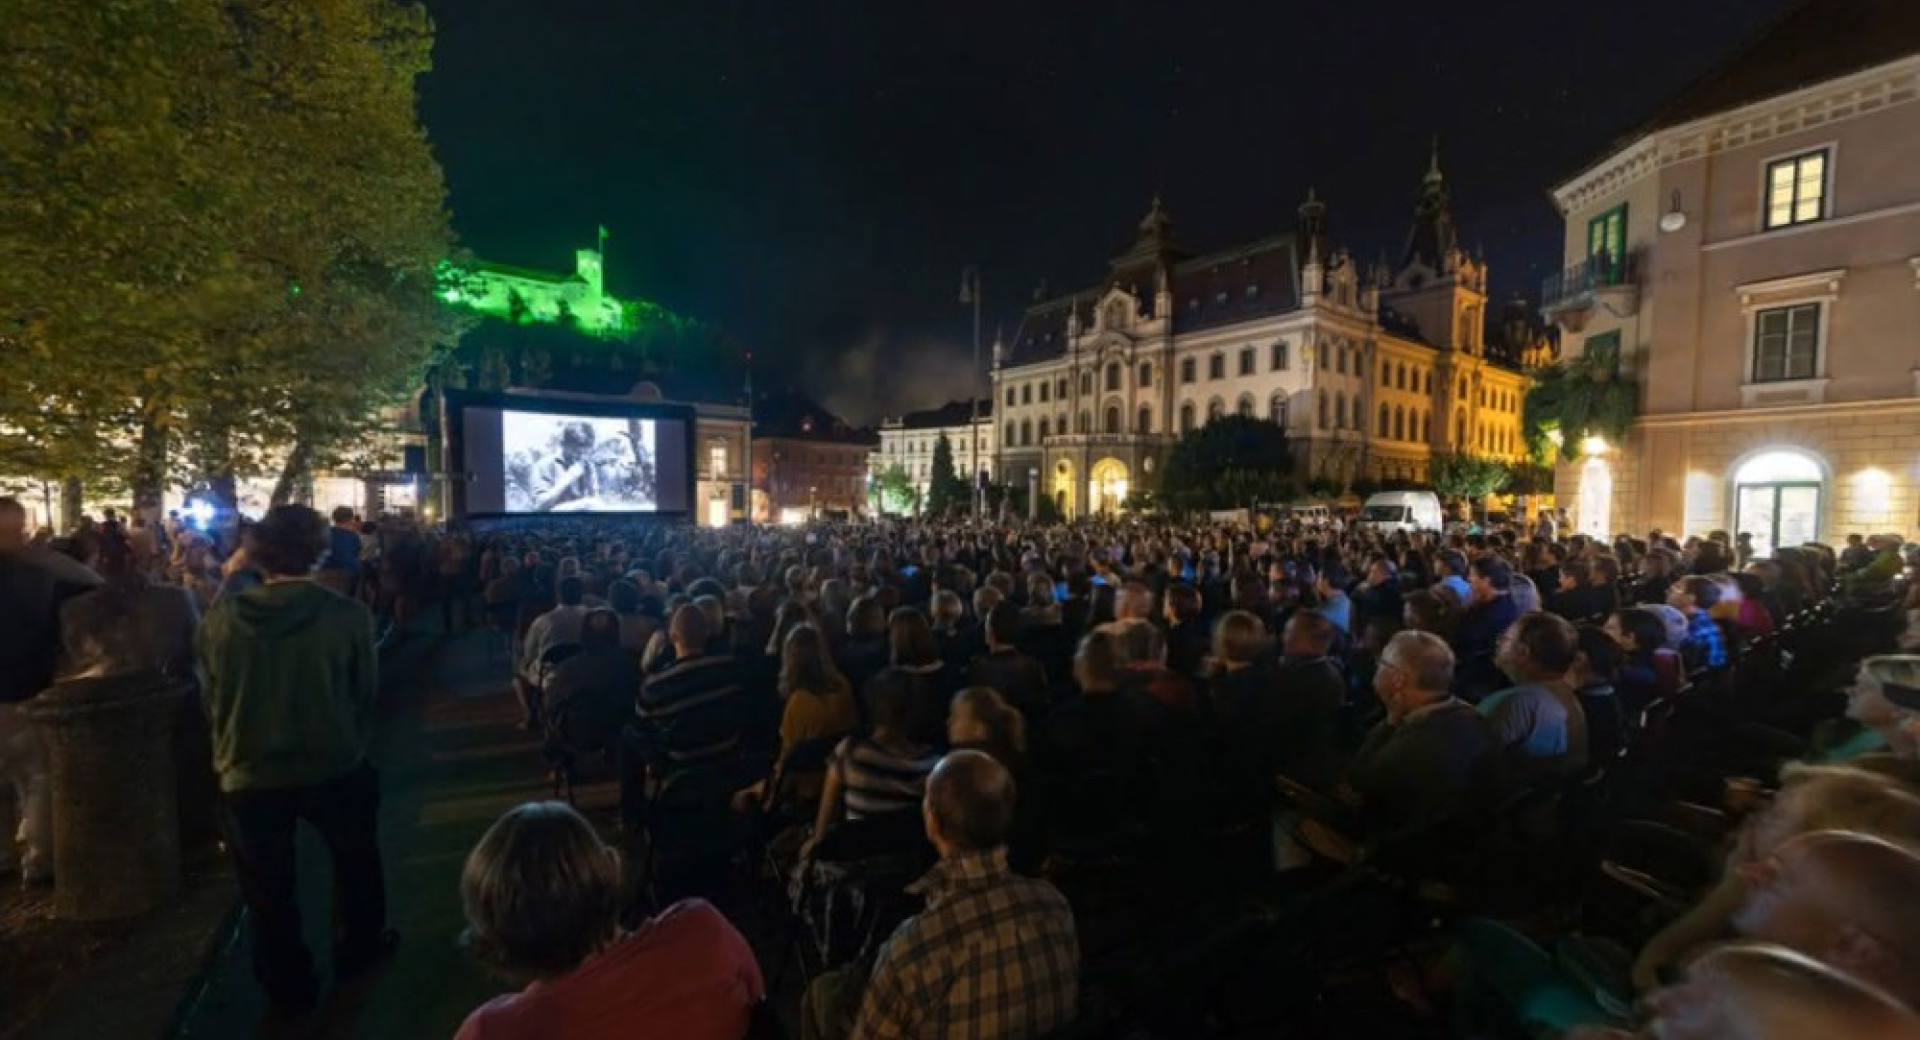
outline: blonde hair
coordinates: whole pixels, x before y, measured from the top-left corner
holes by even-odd
[[[1792,835],[1831,830],[1853,831],[1881,838],[1907,848],[1920,848],[1920,795],[1888,773],[1850,767],[1791,763],[1781,769],[1780,791],[1805,790],[1807,798],[1806,807],[1792,829]]]
[[[485,964],[513,978],[546,978],[562,975],[576,968],[616,933],[621,881],[620,863],[579,812],[562,802],[525,803],[508,811],[488,829],[466,859],[459,884],[468,927],[463,934],[463,944]]]

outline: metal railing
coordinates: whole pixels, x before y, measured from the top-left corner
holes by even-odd
[[[1547,310],[1588,299],[1599,289],[1632,284],[1631,256],[1620,256],[1605,252],[1594,254],[1583,261],[1544,280],[1541,294],[1542,308]]]

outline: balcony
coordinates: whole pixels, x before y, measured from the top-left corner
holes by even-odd
[[[1545,280],[1542,287],[1542,315],[1574,333],[1582,332],[1596,309],[1603,307],[1616,318],[1632,317],[1637,311],[1639,254],[1631,253],[1617,257],[1609,253],[1599,253]]]

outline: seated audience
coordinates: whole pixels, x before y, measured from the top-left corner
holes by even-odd
[[[1045,715],[1049,705],[1048,675],[1042,663],[1017,647],[1021,626],[1020,611],[1010,603],[1002,602],[993,606],[985,618],[984,629],[986,652],[974,658],[968,670],[968,683],[995,689],[1012,706],[1030,719]]]
[[[1686,634],[1678,648],[1689,670],[1726,667],[1729,660],[1724,636],[1709,612],[1719,600],[1719,587],[1710,579],[1698,576],[1687,576],[1674,583],[1667,600],[1668,605],[1681,612],[1686,620]]]
[[[923,794],[926,777],[939,758],[933,746],[921,738],[917,730],[921,718],[914,702],[916,691],[903,672],[884,673],[872,686],[870,734],[850,736],[841,742],[831,758],[807,851],[812,850],[839,819],[860,819],[912,810]]]
[[[901,925],[882,949],[868,979],[857,968],[828,973],[809,986],[802,1014],[803,1036],[812,1038],[979,1037],[1000,1040],[1037,1040],[1074,1021],[1078,1002],[1079,948],[1072,913],[1065,898],[1047,882],[1023,878],[1008,869],[1006,842],[1014,822],[1016,793],[1012,775],[988,754],[958,750],[942,760],[927,782],[923,815],[927,837],[939,853],[940,863],[910,888],[925,899],[927,908]]]
[[[1510,775],[1521,784],[1545,784],[1576,776],[1586,769],[1590,752],[1587,720],[1583,708],[1567,678],[1578,653],[1577,634],[1571,624],[1554,614],[1532,614],[1521,618],[1502,636],[1496,660],[1501,670],[1515,685],[1487,696],[1477,707],[1507,751]]]
[[[1782,845],[1770,858],[1749,862],[1740,869],[1747,894],[1731,920],[1743,937],[1782,945],[1883,989],[1911,1007],[1920,1007],[1920,899],[1920,855],[1882,839],[1839,830],[1806,834]]]

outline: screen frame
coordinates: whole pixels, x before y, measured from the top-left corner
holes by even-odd
[[[444,392],[444,415],[446,448],[443,469],[449,474],[452,514],[464,520],[491,520],[578,519],[605,517],[681,522],[691,521],[698,491],[697,450],[697,408],[688,404],[550,391],[546,392],[448,390]],[[495,511],[469,512],[467,498],[468,484],[474,475],[466,467],[466,415],[470,408],[593,418],[665,420],[682,422],[684,428],[685,509],[630,510],[564,514]]]

